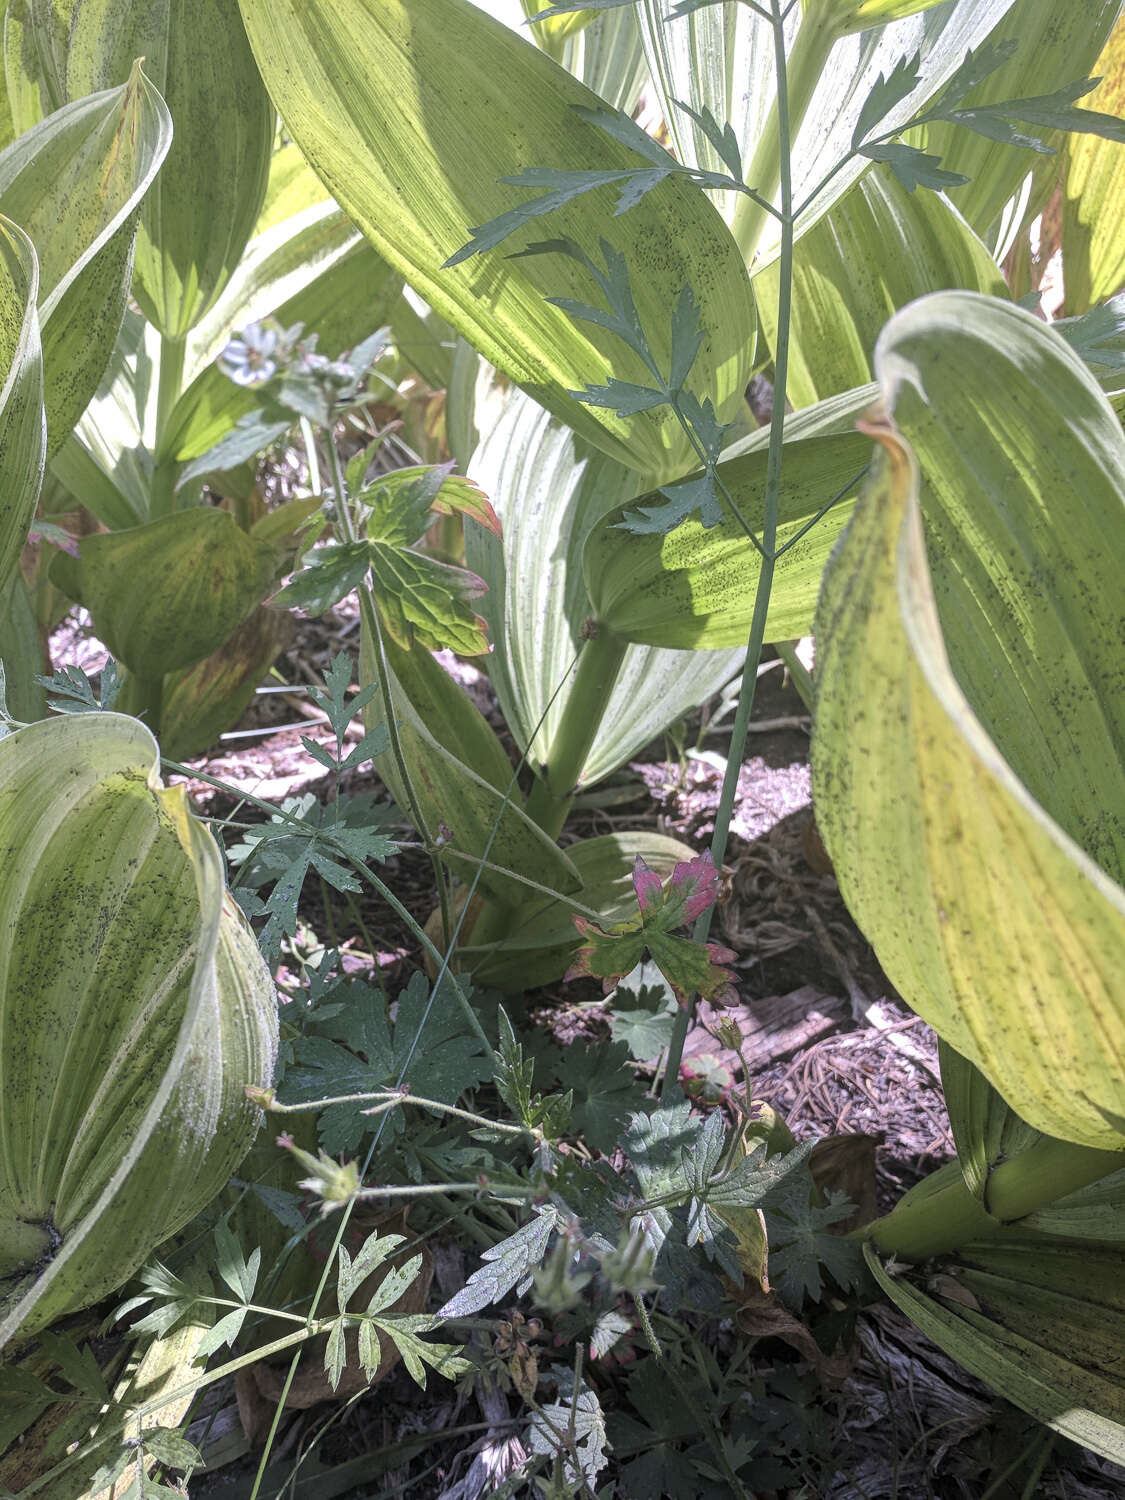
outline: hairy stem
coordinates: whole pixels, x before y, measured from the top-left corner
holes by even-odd
[[[439,898],[442,932],[442,945],[447,951],[452,940],[453,920],[448,884],[435,842],[424,816],[405,760],[390,688],[389,670],[381,630],[370,587],[362,582],[357,589],[362,621],[374,649],[382,704],[390,741],[390,748],[405,796],[407,814],[420,836],[430,862]],[[333,433],[329,427],[326,434],[339,522],[347,540],[354,543],[358,538],[348,499],[346,482]]]

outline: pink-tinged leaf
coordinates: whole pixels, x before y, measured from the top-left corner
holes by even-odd
[[[695,992],[719,1006],[731,1003],[735,997],[733,972],[721,966],[737,956],[719,943],[701,943],[672,933],[692,920],[717,900],[718,876],[710,851],[676,865],[666,887],[638,854],[634,865],[633,882],[639,909],[638,917],[606,931],[579,915],[572,919],[584,942],[565,978],[588,976],[602,979],[607,994],[648,952],[684,1007]]]
[[[503,533],[500,520],[487,497],[470,478],[452,475],[443,485],[432,505],[432,511],[447,515],[460,514],[468,517],[500,537]]]
[[[710,850],[706,850],[694,859],[676,864],[669,881],[668,900],[669,907],[682,902],[682,910],[679,922],[685,924],[693,920],[716,902],[718,893],[718,874]]]
[[[642,914],[662,903],[662,886],[659,876],[647,865],[642,856],[638,854],[635,861],[633,876],[633,885],[640,910]]]

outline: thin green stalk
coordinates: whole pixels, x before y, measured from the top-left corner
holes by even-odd
[[[785,172],[791,170],[791,140],[799,129],[837,38],[833,30],[822,21],[803,19],[787,61],[784,101],[779,77],[778,92],[747,169],[743,174],[744,182],[761,197],[772,200]],[[769,216],[753,198],[743,194],[735,208],[730,229],[747,263],[751,265]],[[781,9],[771,1],[771,20],[776,44],[779,32],[784,48],[784,22]],[[786,218],[792,219],[792,202],[787,209],[783,198],[780,215],[783,235]]]
[[[387,1109],[404,1105],[414,1105],[460,1118],[482,1128],[516,1136],[527,1136],[537,1141],[545,1139],[541,1130],[497,1121],[448,1104],[396,1090],[381,1090],[372,1092],[345,1095],[288,1105],[273,1100],[267,1108],[270,1114],[288,1114],[318,1112],[331,1106],[346,1103],[377,1103],[380,1108],[363,1111],[370,1115],[383,1112]]]
[[[527,814],[553,839],[558,837],[571,806],[584,766],[595,740],[627,650],[627,643],[604,626],[594,625],[579,655],[577,669],[559,730],[551,746],[549,760],[542,777],[537,779],[526,805]]]
[[[778,336],[775,364],[774,400],[769,439],[762,544],[763,551],[735,719],[710,851],[717,867],[723,864],[746,743],[774,577],[781,486],[793,267],[794,222],[793,217],[791,143],[788,79],[781,4],[771,0],[777,91],[775,105],[782,217],[778,312]],[[670,1091],[677,1083],[692,1010],[689,1005],[677,1013],[664,1070],[663,1091]],[[698,918],[692,935],[698,941],[707,940],[713,907]]]
[[[389,671],[381,629],[369,586],[362,582],[357,590],[362,620],[376,653],[380,692],[392,755],[405,795],[407,814],[420,835],[430,861],[439,898],[443,947],[449,949],[453,928],[452,907],[444,868],[433,837],[424,816],[405,760],[389,683]],[[358,538],[350,507],[344,475],[333,433],[329,427],[326,437],[336,498],[337,517],[348,541],[355,543]]]

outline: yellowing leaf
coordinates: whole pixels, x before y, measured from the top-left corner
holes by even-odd
[[[1063,151],[1062,235],[1066,310],[1076,315],[1120,290],[1125,283],[1125,247],[1120,229],[1125,213],[1125,145],[1090,135],[1067,137]],[[1082,102],[1088,108],[1119,116],[1125,109],[1125,20],[1119,20],[1104,50],[1093,67],[1093,75],[1103,79],[1098,88]]]
[[[138,677],[151,680],[193,665],[217,650],[251,614],[275,581],[281,549],[248,537],[226,511],[203,507],[174,513],[140,527],[86,537],[80,542],[76,559],[60,553],[52,564],[52,580],[90,611],[100,636],[116,658]]]
[[[1121,694],[1119,646],[1125,620],[1119,561],[1125,546],[1125,435],[1093,379],[1062,339],[1018,307],[967,293],[943,293],[924,299],[893,318],[880,339],[875,362],[901,434],[885,423],[872,429],[882,450],[844,542],[828,570],[817,613],[818,693],[812,763],[818,823],[845,898],[896,988],[952,1047],[971,1060],[1029,1126],[1078,1145],[1121,1150],[1125,1128],[1125,917],[1125,695]]]

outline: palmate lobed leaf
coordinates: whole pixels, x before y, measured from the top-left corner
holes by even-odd
[[[415,547],[437,514],[466,516],[499,535],[499,522],[486,497],[467,479],[452,474],[453,464],[400,469],[354,492],[354,501],[369,508],[365,541],[328,544],[319,550],[278,596],[277,602],[321,614],[371,575],[372,599],[384,631],[405,651],[416,641],[429,651],[449,647],[463,655],[480,655],[490,650],[486,622],[469,604],[488,590],[484,581],[467,569],[444,562]],[[367,467],[365,454],[349,464],[349,483]]]
[[[600,979],[607,994],[649,954],[684,1007],[694,993],[721,1005],[732,992],[733,973],[719,966],[736,956],[718,943],[702,943],[674,935],[677,928],[685,925],[713,905],[717,897],[717,873],[709,850],[693,859],[676,864],[665,885],[638,852],[633,866],[633,884],[639,915],[610,927],[608,931],[583,916],[572,919],[584,942],[565,978],[588,976]]]
[[[474,227],[515,206],[521,195],[498,180],[528,166],[614,170],[634,168],[636,156],[579,116],[572,105],[597,108],[598,99],[530,44],[462,0],[430,0],[423,8],[392,0],[254,0],[242,0],[243,14],[259,63],[294,138],[345,208],[385,257],[429,303],[495,365],[595,444],[640,468],[671,476],[690,461],[686,439],[668,410],[623,421],[577,402],[568,392],[614,375],[636,381],[645,373],[607,329],[575,324],[546,298],[561,295],[589,303],[593,282],[581,264],[557,255],[512,258],[496,252],[443,271]],[[668,180],[614,224],[614,244],[630,264],[645,331],[657,352],[667,356],[667,310],[687,283],[695,287],[706,335],[697,375],[726,420],[742,403],[753,339],[753,311],[741,262],[715,211],[693,188]],[[550,227],[593,253],[604,219],[598,194],[559,210]],[[347,50],[334,44],[341,31],[351,38]]]
[[[1045,1133],[1086,1146],[1122,1149],[1125,1126],[1125,1025],[1120,978],[1125,963],[1125,774],[1120,665],[1113,654],[1123,626],[1118,558],[1125,543],[1125,436],[1093,378],[1061,339],[1021,309],[967,293],[943,293],[922,300],[893,319],[880,338],[875,361],[902,437],[885,424],[873,429],[883,451],[845,542],[827,576],[818,612],[818,701],[812,765],[819,822],[846,900],[898,990],[956,1050],[974,1063],[1022,1118]]]

